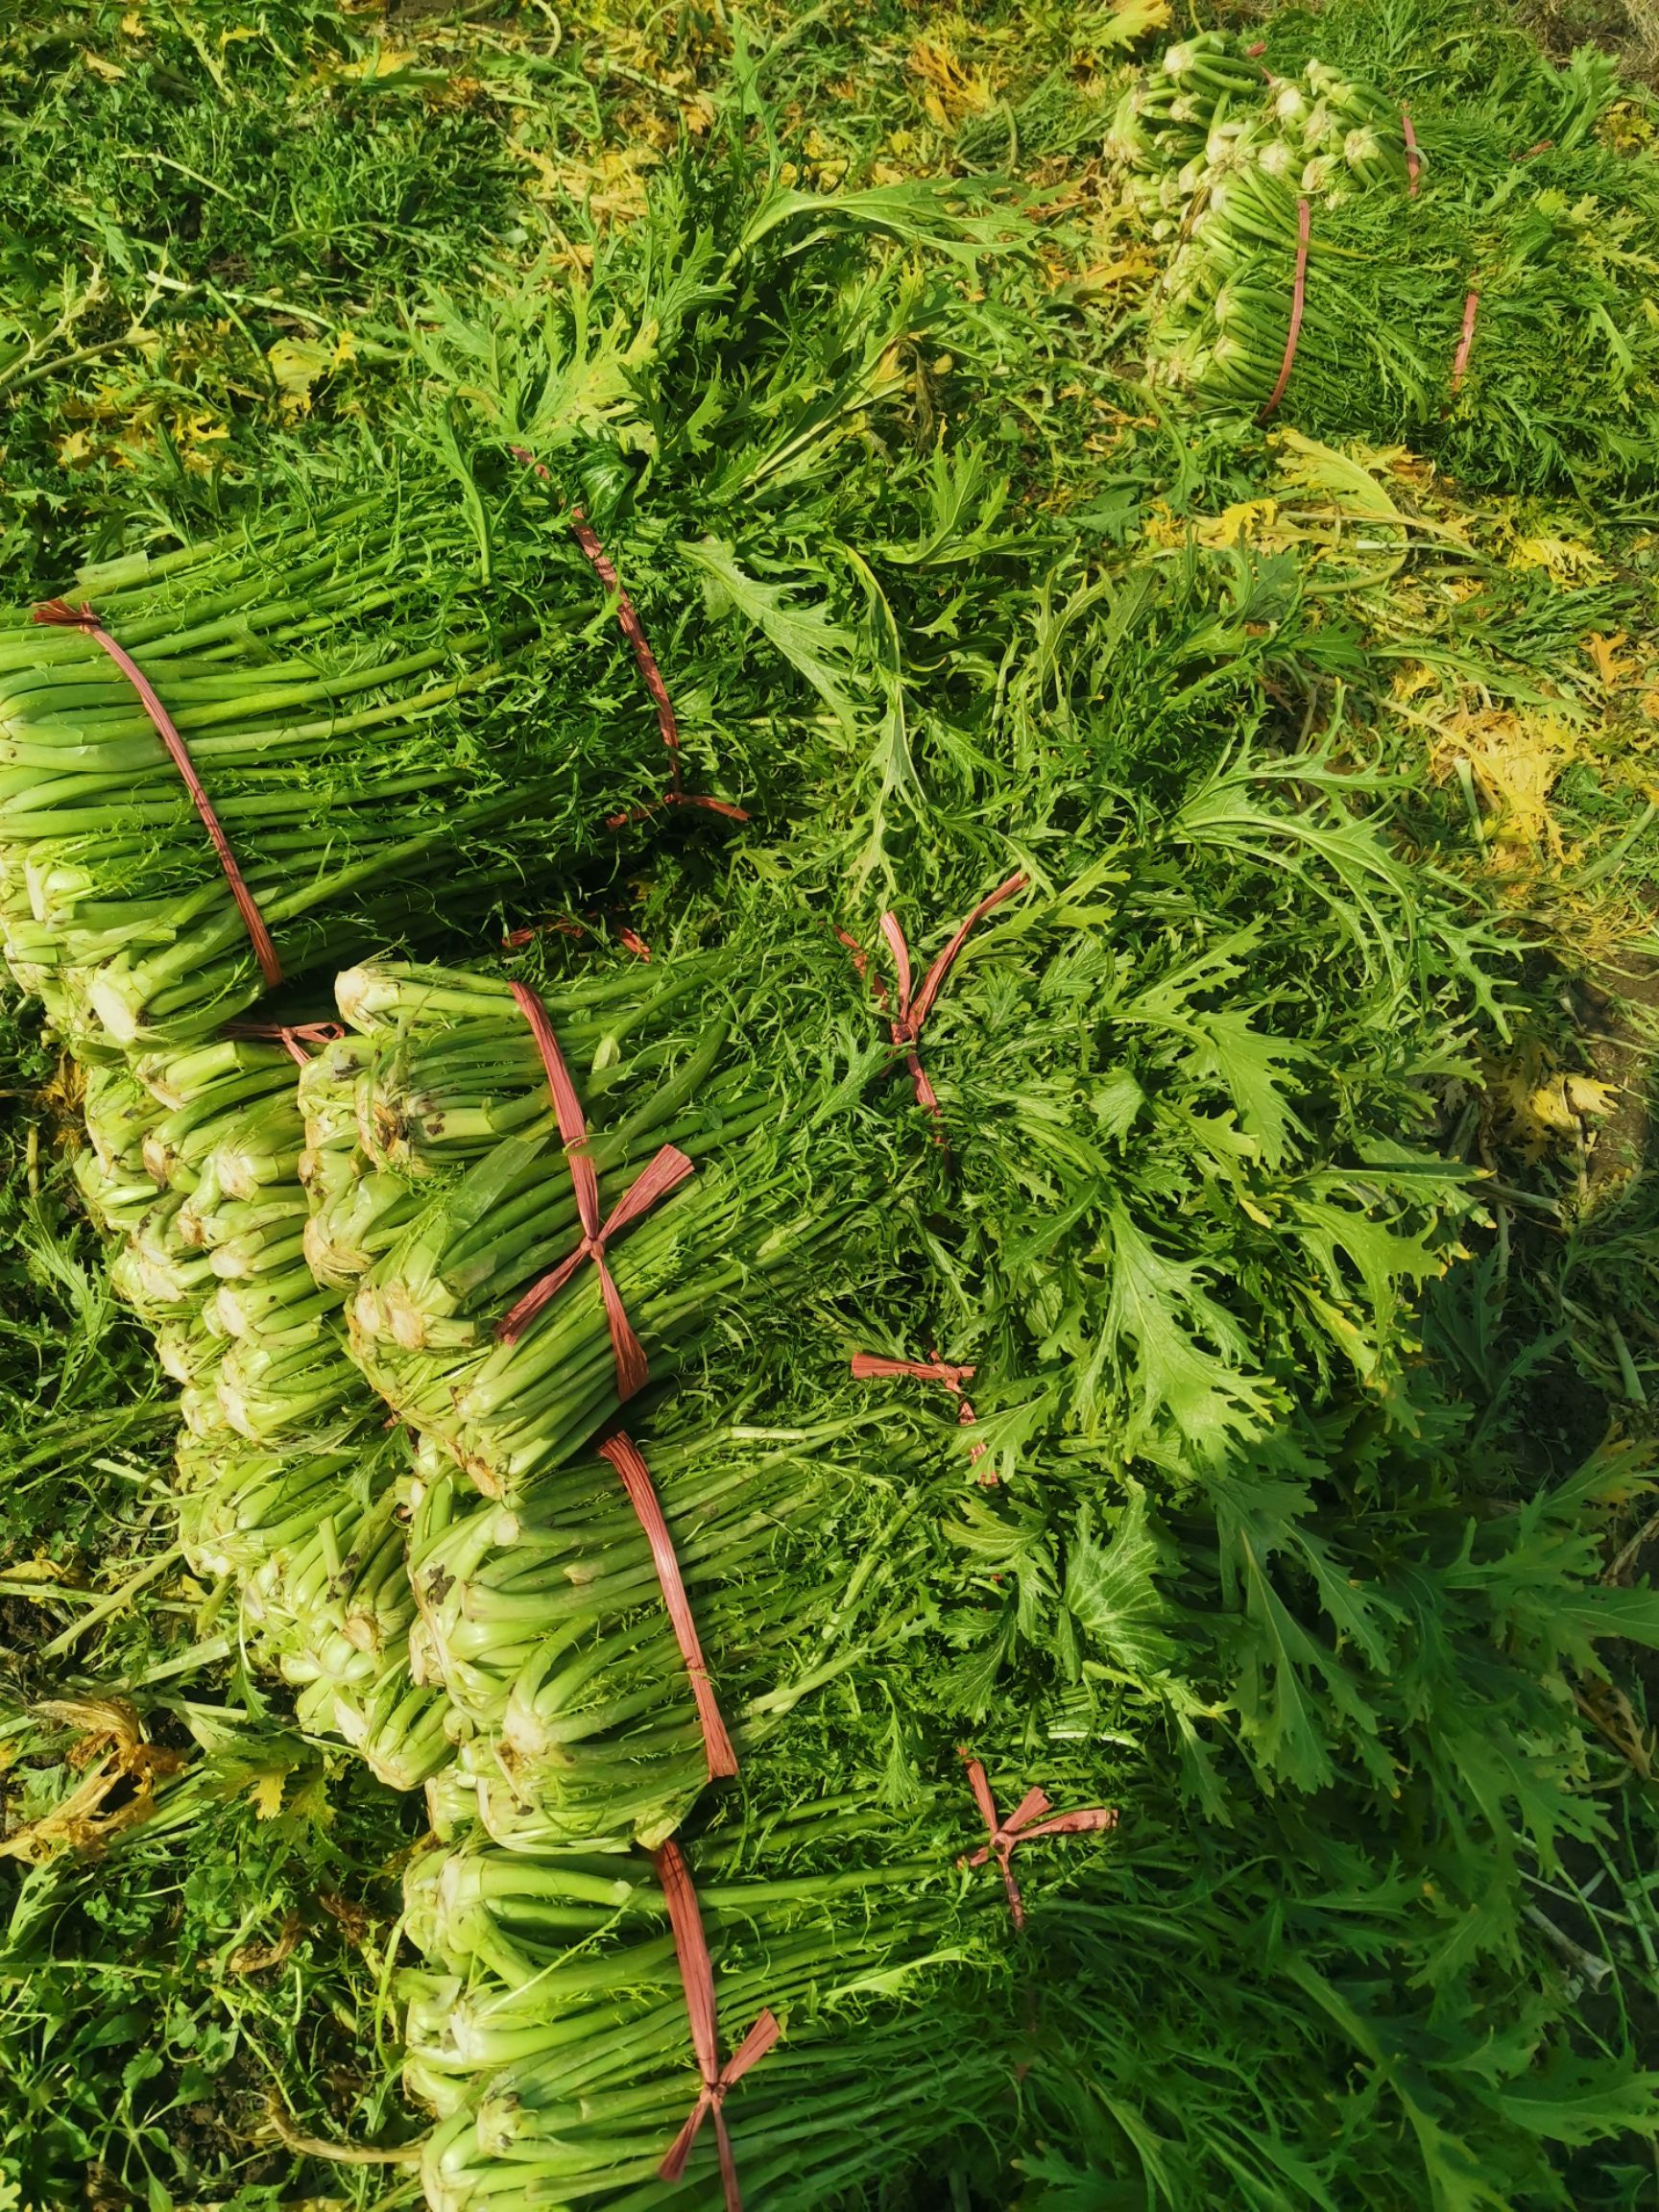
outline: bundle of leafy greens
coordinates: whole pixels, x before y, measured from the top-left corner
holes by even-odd
[[[1513,490],[1568,484],[1585,493],[1647,483],[1659,419],[1659,340],[1644,308],[1659,178],[1649,156],[1618,156],[1595,143],[1595,127],[1619,91],[1610,66],[1588,55],[1559,77],[1538,57],[1491,83],[1446,83],[1412,69],[1388,90],[1311,58],[1294,77],[1277,72],[1278,40],[1257,60],[1230,35],[1213,31],[1172,47],[1123,98],[1108,149],[1131,168],[1130,192],[1170,252],[1157,293],[1147,373],[1157,383],[1204,408],[1272,412],[1317,437],[1407,441],[1472,482]],[[1301,50],[1294,25],[1284,43],[1286,58]]]
[[[1022,2034],[1010,1991],[1000,1888],[964,1881],[937,1852],[937,1818],[893,1818],[856,1791],[766,1819],[757,1849],[737,1830],[694,1849],[688,1912],[708,1943],[723,2059],[765,2011],[784,2032],[733,2089],[727,2115],[745,2200],[801,2207],[831,2201],[926,2157],[953,2128],[1007,2130],[1015,2110],[1005,2087]],[[406,1877],[406,1927],[431,1964],[406,1977],[409,2087],[441,2115],[422,2156],[428,2202],[440,2207],[554,2204],[598,2197],[609,2205],[646,2205],[684,2195],[655,2176],[699,2094],[686,1989],[665,1890],[675,1876],[643,1857],[506,1852],[479,1841],[429,1851]],[[717,2167],[711,2128],[691,2150],[683,2200],[702,2201]]]
[[[513,1847],[569,1847],[611,1838],[658,1844],[678,1827],[711,1779],[767,1764],[769,1740],[802,1702],[851,1675],[866,1681],[916,1641],[930,1611],[937,1523],[964,1487],[966,1455],[948,1439],[878,1403],[848,1404],[827,1373],[803,1391],[819,1417],[805,1424],[781,1417],[788,1393],[781,1378],[751,1379],[723,1421],[669,1401],[626,1431],[661,1514],[655,1537],[618,1469],[616,1438],[591,1459],[545,1472],[523,1484],[512,1508],[468,1498],[450,1470],[421,1485],[409,1532],[410,1573],[422,1616],[413,1640],[417,1675],[443,1683],[459,1752],[444,1787],[448,1823],[469,1784],[482,1828]],[[679,1641],[664,1584],[663,1533],[671,1582],[684,1592],[695,1641],[689,1651]]]
[[[1223,1829],[1194,1829],[1173,1810],[1159,1767],[1129,1747],[1026,1743],[991,1759],[991,1801],[1005,1819],[1035,1777],[1064,1811],[1112,1804],[1116,1832],[1028,1837],[1012,1855],[1023,1926],[1017,1930],[996,1867],[974,1862],[985,1829],[959,1765],[926,1723],[926,1770],[900,1803],[876,1780],[888,1723],[849,1701],[823,1738],[765,1763],[746,1797],[681,1837],[710,1957],[721,2063],[767,2008],[782,2035],[730,2084],[724,2110],[746,2202],[789,2206],[874,2200],[878,2184],[916,2190],[1022,2146],[1021,2166],[1064,2204],[1068,2188],[1157,2189],[1182,2212],[1226,2200],[1252,2207],[1397,2204],[1402,2186],[1435,2196],[1467,2173],[1489,2173],[1513,2201],[1549,2187],[1552,2147],[1652,2126],[1648,2080],[1623,2059],[1573,2049],[1572,1996],[1535,1937],[1475,1961],[1449,1934],[1435,1889],[1453,1852],[1438,1839],[1379,1863],[1363,1799],[1332,1791],[1316,1825],[1263,1807],[1245,1854]],[[418,1858],[406,1878],[406,1928],[426,1963],[405,1977],[410,2090],[439,2112],[422,2169],[433,2205],[719,2202],[712,2144],[697,2144],[684,2184],[664,2185],[657,2169],[711,2072],[697,2056],[661,1869],[637,1854],[501,1848],[474,1831]],[[894,1706],[912,1719],[930,1704],[925,1669],[893,1674]],[[860,2078],[869,2121],[861,2143],[841,2121]],[[1493,2050],[1493,2010],[1517,2025]]]
[[[380,965],[341,977],[340,1007],[349,1024],[382,1032],[374,1067],[357,1079],[381,1167],[358,1181],[373,1214],[388,1190],[395,1228],[384,1253],[363,1271],[348,1306],[352,1355],[398,1417],[443,1445],[477,1486],[512,1504],[530,1477],[564,1463],[650,1380],[661,1382],[806,1293],[821,1303],[878,1287],[908,1234],[896,1201],[904,1174],[881,1146],[865,1149],[855,1103],[883,1058],[878,1048],[851,1049],[834,1003],[841,953],[826,928],[762,896],[748,901],[743,958],[687,950],[626,965],[609,985],[548,986],[536,1000],[568,1078],[583,1128],[551,1100],[532,1022],[504,978]],[[416,1164],[419,1205],[408,1216],[396,1162],[405,1147]],[[357,1249],[372,1247],[372,1222],[350,1220]],[[572,1163],[598,1185],[584,1197]],[[584,1066],[574,1052],[587,1036],[595,1040]],[[594,1262],[593,1238],[602,1239],[605,1279]]]
[[[366,434],[325,469],[269,485],[258,506],[221,537],[162,551],[146,547],[82,570],[46,628],[20,611],[0,633],[0,897],[7,961],[66,1035],[125,1046],[200,1041],[276,982],[475,916],[526,881],[611,864],[621,830],[701,803],[730,816],[793,787],[846,742],[886,677],[887,637],[870,632],[863,548],[913,535],[923,600],[945,603],[930,568],[944,550],[922,466],[891,467],[888,441],[903,448],[909,357],[921,343],[973,345],[970,281],[978,255],[1018,239],[1010,221],[959,209],[940,187],[892,186],[823,199],[786,187],[734,146],[685,155],[654,198],[650,223],[598,256],[590,277],[541,268],[466,314],[443,301],[398,341],[430,369],[382,440]],[[271,944],[263,949],[127,669],[69,612],[88,608],[152,684],[190,755]],[[619,578],[666,673],[674,719],[661,712],[617,625]]]

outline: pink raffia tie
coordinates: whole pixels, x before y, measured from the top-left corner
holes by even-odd
[[[852,1355],[850,1365],[852,1377],[856,1380],[906,1378],[939,1382],[954,1394],[959,1404],[957,1426],[972,1427],[977,1418],[962,1385],[977,1372],[973,1365],[957,1365],[941,1360],[936,1354],[927,1361],[914,1361],[863,1353]],[[981,1442],[972,1441],[969,1455],[971,1463],[985,1457],[987,1447]],[[998,1479],[994,1471],[979,1478],[982,1484],[996,1486]]]
[[[579,505],[569,510],[569,525],[580,549],[616,603],[617,623],[629,644],[655,709],[662,741],[670,758],[670,786],[657,805],[628,810],[608,818],[608,828],[620,828],[665,805],[693,805],[740,823],[750,820],[745,810],[730,803],[685,792],[683,788],[681,745],[675,712],[663,679],[636,608],[621,584],[618,574]],[[551,471],[527,448],[514,445],[509,451],[544,483],[552,484]]]
[[[702,2087],[690,2114],[658,2170],[661,2179],[674,2183],[683,2176],[688,2156],[706,2118],[713,2118],[727,2212],[743,2212],[734,2157],[724,2114],[725,2098],[748,2071],[773,2048],[782,2030],[769,2008],[762,2010],[741,2043],[722,2066],[719,2060],[717,2012],[713,1975],[694,1887],[679,1846],[670,1839],[653,1857],[666,1899]]]
[[[1451,380],[1451,391],[1455,396],[1459,389],[1465,373],[1472,346],[1480,295],[1478,288],[1471,288],[1466,297],[1459,343],[1454,362]]]
[[[689,1680],[704,1740],[707,1770],[709,1781],[734,1777],[739,1770],[737,1758],[723,1719],[698,1639],[695,1623],[667,1524],[646,1463],[637,1445],[625,1433],[617,1433],[599,1445],[598,1452],[615,1470],[647,1538],[665,1605]]]
[[[1290,318],[1284,354],[1276,382],[1257,419],[1263,424],[1277,410],[1288,383],[1296,354],[1305,311],[1307,275],[1310,239],[1310,204],[1305,196],[1297,202],[1297,241]]]
[[[79,629],[105,651],[128,678],[180,777],[211,842],[255,954],[267,989],[274,989],[283,981],[283,971],[269,929],[244,878],[229,841],[196,769],[187,747],[160,699],[139,665],[102,625],[89,604],[75,608],[60,598],[35,607],[32,619],[37,624]]]
[[[233,1039],[267,1040],[280,1043],[291,1059],[301,1069],[310,1066],[311,1055],[303,1048],[308,1044],[322,1045],[342,1040],[346,1033],[342,1024],[331,1022],[317,1022],[298,1024],[231,1022],[226,1025],[224,1035]]]
[[[545,1070],[575,1195],[583,1236],[574,1252],[524,1294],[496,1327],[496,1338],[511,1345],[588,1260],[592,1260],[598,1273],[612,1338],[619,1401],[626,1402],[645,1384],[649,1372],[647,1358],[630,1322],[605,1259],[609,1244],[695,1171],[694,1162],[671,1144],[663,1144],[606,1219],[600,1220],[597,1172],[588,1149],[588,1131],[580,1100],[541,1001],[529,986],[514,981],[513,996],[532,1027]]]
[[[969,1782],[989,1834],[988,1844],[957,1863],[975,1869],[995,1857],[999,1867],[1016,1931],[1023,1929],[1025,1917],[1022,1897],[1011,1867],[1012,1855],[1018,1844],[1047,1835],[1107,1831],[1116,1828],[1119,1817],[1116,1808],[1086,1808],[1046,1818],[1051,1801],[1041,1789],[1031,1789],[1005,1822],[999,1817],[983,1765],[963,1749],[958,1752],[966,1763]]]
[[[1408,179],[1408,198],[1418,197],[1421,161],[1412,121],[1407,107],[1402,102],[1401,116]]]
[[[974,927],[999,904],[1028,885],[1029,878],[1019,871],[983,899],[964,921],[927,971],[919,992],[912,995],[912,970],[907,943],[899,921],[891,911],[881,914],[879,926],[894,960],[897,984],[897,1004],[888,1020],[892,1043],[903,1051],[918,1103],[938,1123],[942,1121],[939,1102],[918,1054],[921,1031],[956,959]],[[836,937],[852,950],[860,976],[869,975],[869,961],[854,938],[837,928]],[[889,993],[879,978],[871,976],[873,994],[884,1011],[890,1006]],[[935,1142],[947,1143],[941,1129],[935,1128]]]

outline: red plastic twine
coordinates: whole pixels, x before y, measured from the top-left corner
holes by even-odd
[[[1472,345],[1479,298],[1478,289],[1472,289],[1466,294],[1460,340],[1454,362],[1451,382],[1451,390],[1455,395],[1459,388],[1464,375]]]
[[[60,598],[35,607],[32,619],[37,624],[77,628],[103,648],[127,676],[186,786],[197,812],[212,843],[253,948],[267,988],[274,989],[283,981],[283,972],[271,934],[243,878],[228,837],[198,775],[186,746],[162,703],[139,666],[100,622],[89,604],[75,608]]]
[[[340,1023],[327,1021],[297,1024],[234,1022],[226,1025],[224,1034],[229,1038],[278,1041],[300,1068],[310,1066],[310,1056],[302,1047],[307,1044],[322,1044],[338,1041],[344,1037],[346,1031]]]
[[[902,1377],[940,1382],[956,1396],[959,1402],[958,1426],[973,1426],[977,1418],[962,1385],[975,1375],[973,1365],[952,1365],[935,1357],[924,1363],[862,1353],[851,1356],[851,1374],[854,1380],[888,1379]],[[970,1447],[971,1463],[986,1455],[986,1445],[975,1441]],[[995,1485],[998,1478],[994,1475],[980,1479]]]
[[[1310,205],[1307,197],[1298,198],[1298,236],[1290,319],[1284,354],[1276,382],[1258,418],[1259,421],[1265,422],[1277,409],[1289,379],[1297,349],[1305,310],[1307,268],[1310,238]]]
[[[727,2212],[743,2212],[733,2153],[724,2116],[724,2099],[746,2072],[771,2050],[782,2032],[772,2010],[763,2008],[742,2042],[722,2066],[719,2062],[717,2010],[712,1969],[691,1875],[676,1843],[670,1840],[653,1856],[668,1909],[702,2087],[691,2112],[658,2170],[661,2179],[679,2181],[706,2116],[713,2116]]]
[[[1419,186],[1420,157],[1412,123],[1407,108],[1402,102],[1401,114],[1408,177],[1408,197],[1415,198],[1418,194]]]
[[[1029,878],[1022,872],[1010,877],[973,910],[929,968],[919,992],[912,997],[912,973],[907,943],[896,916],[890,911],[882,914],[879,925],[894,959],[898,990],[897,1009],[889,1023],[891,1041],[904,1051],[918,1104],[937,1120],[942,1119],[937,1099],[917,1050],[921,1031],[955,959],[974,927],[998,904],[1027,885]],[[838,928],[835,935],[853,951],[859,975],[869,974],[869,961],[855,940]],[[872,978],[872,989],[879,1006],[888,1007],[890,996],[880,978]],[[944,1136],[936,1130],[935,1141],[944,1144]]]
[[[1041,1789],[1031,1790],[1005,1822],[998,1815],[983,1765],[965,1750],[958,1751],[967,1766],[969,1782],[990,1836],[988,1844],[959,1863],[974,1868],[984,1864],[994,1856],[998,1863],[1016,1930],[1025,1926],[1022,1900],[1011,1867],[1012,1853],[1018,1844],[1045,1835],[1091,1832],[1114,1829],[1119,1817],[1116,1808],[1080,1809],[1044,1819],[1051,1802]]]
[[[655,706],[660,731],[670,760],[670,786],[658,805],[690,805],[743,823],[750,819],[744,810],[729,803],[685,792],[682,781],[682,759],[677,721],[667,689],[635,607],[621,584],[616,569],[604,551],[581,506],[571,508],[568,521],[579,547],[616,602],[618,625],[631,647],[643,681]],[[509,448],[516,459],[532,469],[542,482],[552,483],[551,471],[526,448],[515,445]],[[627,811],[609,818],[607,827],[619,828],[655,810],[649,807]]]
[[[533,989],[516,980],[511,989],[536,1038],[547,1078],[573,1187],[583,1234],[580,1243],[565,1261],[524,1294],[496,1327],[497,1339],[512,1344],[589,1258],[597,1268],[611,1332],[619,1399],[625,1402],[646,1383],[649,1371],[647,1358],[631,1325],[605,1260],[608,1245],[695,1170],[693,1162],[671,1144],[663,1144],[603,1223],[600,1218],[597,1171],[587,1149],[588,1132],[581,1103],[544,1008]]]
[[[600,1444],[598,1454],[615,1469],[648,1540],[666,1608],[690,1682],[705,1743],[708,1777],[710,1781],[735,1776],[739,1765],[722,1718],[704,1658],[671,1537],[649,1470],[635,1442],[620,1432]]]

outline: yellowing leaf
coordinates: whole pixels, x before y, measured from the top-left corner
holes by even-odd
[[[1278,515],[1278,504],[1270,499],[1240,501],[1231,505],[1217,517],[1207,518],[1196,525],[1196,542],[1210,549],[1225,549],[1245,542],[1260,544],[1272,533]]]
[[[1096,52],[1129,45],[1153,31],[1167,29],[1172,21],[1168,0],[1118,0],[1117,5],[1098,14],[1087,17],[1072,30],[1070,42],[1072,53]]]
[[[264,1820],[275,1818],[281,1809],[287,1776],[285,1769],[276,1769],[257,1775],[249,1787],[248,1794],[254,1806],[257,1819]]]
[[[417,62],[419,59],[418,50],[401,48],[389,44],[378,46],[369,55],[355,61],[339,63],[330,70],[330,76],[345,80],[372,81],[393,75]]]
[[[1559,1070],[1548,1048],[1534,1043],[1509,1061],[1487,1064],[1488,1094],[1503,1136],[1519,1144],[1528,1159],[1539,1160],[1557,1141],[1582,1141],[1585,1120],[1610,1116],[1617,1104],[1616,1087],[1584,1074],[1571,1074]]]
[[[140,11],[135,8],[125,12],[120,21],[120,29],[124,36],[136,38],[146,35],[147,27]]]
[[[1580,1118],[1606,1117],[1615,1111],[1617,1100],[1617,1087],[1595,1078],[1579,1075],[1569,1075],[1562,1079],[1564,1099],[1570,1112]]]
[[[1394,520],[1403,519],[1399,508],[1375,475],[1354,456],[1305,436],[1286,426],[1272,434],[1278,471],[1286,482],[1301,491],[1322,492],[1334,504],[1357,514]]]
[[[275,342],[265,356],[279,393],[279,403],[282,413],[290,418],[310,412],[313,387],[337,366],[338,349],[315,338],[281,338]]]
[[[1605,564],[1592,546],[1555,534],[1538,533],[1519,539],[1507,556],[1507,565],[1518,570],[1543,568],[1553,582],[1564,584],[1594,581],[1605,575]]]
[[[88,69],[103,80],[109,82],[123,80],[128,72],[118,64],[83,48],[82,57]]]
[[[1608,637],[1594,632],[1581,640],[1582,647],[1596,667],[1601,685],[1609,690],[1617,686],[1629,672],[1630,664],[1620,658],[1620,649],[1628,642],[1627,633],[1620,631]]]
[[[1460,709],[1437,722],[1431,758],[1432,770],[1441,778],[1455,771],[1457,760],[1465,760],[1487,810],[1497,819],[1491,854],[1497,867],[1513,869],[1527,863],[1543,844],[1555,858],[1562,854],[1562,840],[1548,803],[1556,779],[1576,754],[1573,728],[1561,717],[1541,709]]]
[[[912,46],[907,66],[911,74],[921,80],[925,87],[924,105],[930,119],[943,127],[950,127],[967,114],[983,112],[994,104],[997,92],[987,72],[964,62],[954,51],[945,33],[923,34]]]
[[[90,434],[84,430],[73,430],[57,442],[56,450],[60,466],[66,469],[72,469],[85,465],[94,455],[94,443]]]

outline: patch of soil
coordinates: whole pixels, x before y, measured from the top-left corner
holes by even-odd
[[[1520,20],[1556,60],[1566,61],[1576,47],[1591,44],[1617,55],[1625,77],[1659,85],[1659,0],[1526,0],[1517,12]]]
[[[1659,1023],[1659,960],[1629,952],[1617,971],[1602,968],[1575,986],[1575,1012],[1595,1077],[1612,1088],[1617,1097],[1613,1113],[1599,1123],[1587,1169],[1584,1211],[1588,1212],[1641,1174],[1647,1166],[1652,1127],[1649,1101]]]

